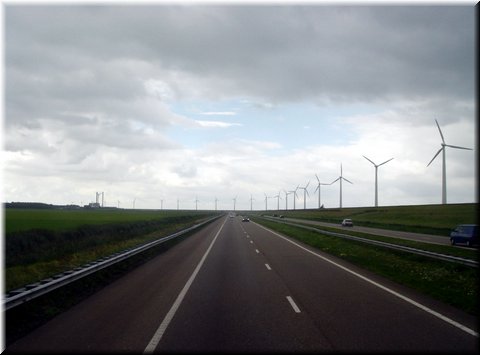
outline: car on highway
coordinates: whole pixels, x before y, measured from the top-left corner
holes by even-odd
[[[471,246],[479,244],[478,235],[478,225],[472,224],[462,224],[455,227],[450,234],[450,241],[452,245],[459,243],[465,243],[469,246]]]
[[[353,226],[353,221],[350,219],[344,219],[342,222],[342,226],[354,227]]]
[[[248,217],[244,217],[242,220],[242,222],[249,222],[250,221]]]

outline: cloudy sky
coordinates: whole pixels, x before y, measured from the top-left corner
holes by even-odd
[[[375,168],[363,155],[377,164],[395,158],[379,168],[379,206],[441,203],[441,154],[427,167],[442,142],[435,120],[439,121],[446,143],[475,149],[471,151],[447,148],[447,194],[449,203],[476,202],[475,51],[475,5],[416,4],[370,6],[311,3],[302,5],[276,4],[177,4],[158,4],[50,5],[4,4],[4,74],[3,201],[34,201],[57,204],[84,204],[95,201],[95,193],[103,191],[108,206],[154,208],[173,208],[196,209],[215,209],[232,209],[235,196],[237,209],[265,209],[265,193],[269,209],[277,209],[276,195],[281,192],[280,208],[285,208],[285,193],[309,182],[306,208],[318,208],[317,174],[323,184],[336,180],[343,166],[343,176],[354,184],[343,183],[343,207],[374,206]],[[339,207],[339,184],[321,186],[321,202],[326,207]],[[299,190],[296,208],[303,208],[303,190]],[[288,195],[288,208],[293,208],[293,194]]]

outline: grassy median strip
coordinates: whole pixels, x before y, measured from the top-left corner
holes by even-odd
[[[445,261],[435,260],[422,256],[366,244],[365,243],[334,237],[292,226],[253,217],[254,221],[267,227],[305,243],[325,252],[343,259],[398,283],[409,287],[474,315],[478,315],[478,269]]]
[[[479,260],[479,254],[477,249],[473,249],[459,248],[448,245],[443,245],[421,242],[398,238],[392,237],[387,237],[368,233],[352,231],[345,228],[341,228],[329,227],[299,222],[292,222],[295,224],[303,225],[303,226],[320,230],[354,236],[372,240],[380,241],[392,244],[404,246],[436,253],[458,257],[473,260]]]

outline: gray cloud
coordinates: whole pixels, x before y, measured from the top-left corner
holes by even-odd
[[[448,94],[471,98],[474,82],[472,75],[474,52],[474,8],[470,6],[379,6],[367,7],[331,6],[63,6],[20,7],[6,6],[7,80],[10,69],[21,68],[42,75],[53,75],[52,82],[57,95],[127,98],[142,93],[141,78],[131,70],[116,66],[115,61],[123,59],[149,61],[158,69],[178,71],[206,83],[205,94],[212,84],[220,85],[226,95],[259,95],[273,101],[311,98],[341,100],[385,98],[393,96],[412,97],[423,95],[436,97]]]

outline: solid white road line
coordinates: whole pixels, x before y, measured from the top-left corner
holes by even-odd
[[[277,236],[302,249],[340,268],[381,289],[399,298],[448,323],[462,330],[467,333],[477,337],[479,336],[478,332],[463,325],[433,310],[405,296],[374,281],[327,258],[316,253],[281,235],[257,223],[254,223],[264,229]]]
[[[269,264],[265,264],[266,268],[269,270],[271,270],[271,266],[270,268]]]
[[[218,231],[215,236],[210,245],[197,266],[178,296],[171,308],[158,328],[147,346],[144,351],[144,354],[151,353],[154,351],[160,341],[170,322],[174,316],[195,278],[203,264],[206,258],[213,246],[225,223],[227,219],[226,218]]]
[[[259,253],[259,250],[257,249],[255,249],[256,253]]]
[[[301,312],[299,308],[290,296],[286,296],[287,299],[290,304],[296,313],[300,313]]]

